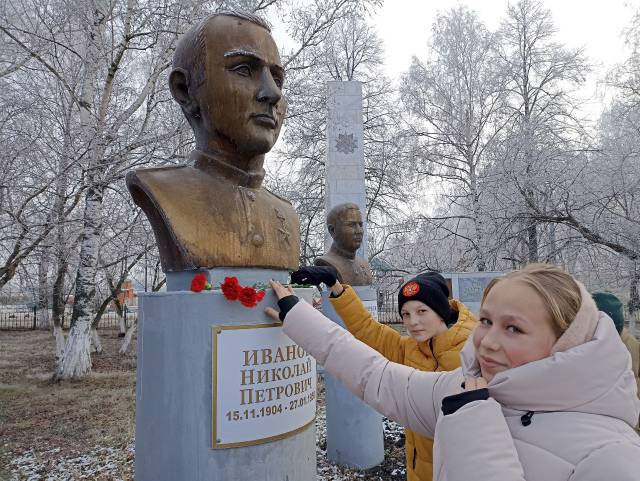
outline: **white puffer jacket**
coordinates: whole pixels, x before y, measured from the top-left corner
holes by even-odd
[[[603,314],[588,312],[597,326],[591,340],[549,357],[497,374],[488,385],[490,399],[470,402],[446,417],[441,410],[443,398],[460,392],[464,375],[480,375],[471,338],[461,353],[463,366],[455,371],[438,373],[423,372],[389,361],[301,300],[285,317],[284,332],[323,364],[326,370],[341,380],[352,392],[386,416],[419,433],[435,439],[434,456],[434,481],[640,481],[640,439],[632,427],[637,421],[640,411],[629,354],[619,337],[611,320]],[[523,418],[529,412],[530,422]]]

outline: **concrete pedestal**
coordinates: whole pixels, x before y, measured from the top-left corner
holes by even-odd
[[[265,298],[256,308],[246,308],[238,302],[227,301],[219,291],[196,293],[185,291],[141,294],[139,308],[136,425],[136,481],[233,481],[237,480],[310,481],[316,478],[315,423],[297,433],[280,440],[244,447],[221,449],[212,449],[212,326],[219,325],[267,324],[274,322],[263,314],[266,306],[276,307],[275,295],[269,289]],[[298,289],[297,294],[310,302],[313,289]],[[253,281],[264,281],[260,269],[253,272]]]
[[[327,456],[329,460],[335,463],[361,469],[371,468],[383,462],[384,458],[383,431],[382,416],[351,393],[335,378],[325,371]],[[333,308],[325,291],[322,296],[322,312],[328,317],[344,327],[344,323]],[[376,304],[375,290],[367,286],[357,286],[353,288],[364,303]]]

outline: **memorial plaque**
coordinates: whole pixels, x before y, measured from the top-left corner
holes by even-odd
[[[459,276],[458,281],[459,299],[464,303],[479,303],[481,302],[484,290],[494,276],[480,277],[465,277]]]
[[[266,325],[217,326],[213,327],[213,363],[212,448],[229,448],[263,443],[284,438],[305,428],[315,419],[316,405],[316,369],[315,360],[283,333],[281,324],[264,324]]]

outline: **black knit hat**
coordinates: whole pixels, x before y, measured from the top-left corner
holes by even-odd
[[[448,326],[455,322],[455,316],[449,304],[449,289],[443,276],[435,272],[429,272],[418,275],[403,285],[398,294],[398,310],[401,312],[402,307],[407,301],[416,300],[423,302],[439,315]]]

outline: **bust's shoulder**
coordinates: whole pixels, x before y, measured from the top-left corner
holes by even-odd
[[[364,265],[369,266],[369,264],[367,260],[364,257],[356,256],[354,260],[358,265]]]
[[[332,266],[336,268],[340,272],[346,268],[348,268],[348,259],[343,258],[339,256],[334,255],[330,252],[318,257],[314,261],[314,265],[321,266]]]
[[[135,178],[143,178],[152,177],[160,175],[160,176],[177,171],[182,171],[189,168],[187,165],[168,165],[166,166],[152,167],[133,170],[128,172],[126,177],[134,179]]]
[[[277,193],[263,186],[260,190],[264,192],[264,194],[268,197],[270,197],[277,201],[281,202],[284,205],[289,206],[293,209],[291,202]]]
[[[224,193],[229,194],[238,190],[238,186],[222,177],[208,174],[190,165],[176,165],[141,169],[129,172],[126,177],[126,182],[129,189],[141,189],[148,195],[152,197],[163,197],[168,193],[179,198],[183,194],[190,198],[197,194],[208,196]],[[258,198],[267,203],[288,211],[293,210],[292,204],[286,199],[274,192],[264,187],[251,189]]]
[[[164,197],[164,195],[179,196],[181,193],[198,192],[211,186],[211,180],[204,178],[202,174],[192,167],[187,165],[164,166],[163,167],[139,169],[128,173],[126,179],[127,185],[130,190],[137,188],[143,190],[147,195]]]
[[[324,256],[320,256],[314,259],[314,265],[320,266],[333,265],[327,257],[326,255],[322,255]]]
[[[139,169],[127,173],[126,178],[126,182],[128,186],[135,186],[152,188],[157,185],[175,184],[189,177],[194,178],[198,178],[198,172],[193,168],[187,165],[173,165],[167,166]]]
[[[187,204],[198,205],[202,208],[211,203],[219,203],[220,199],[232,197],[239,192],[238,186],[221,176],[211,175],[190,165],[176,165],[156,168],[139,169],[128,173],[126,178],[127,186],[134,196],[145,195],[159,205],[167,206],[172,204],[181,208]],[[272,198],[267,196],[263,189],[256,189],[255,192],[259,199],[269,202]]]
[[[344,272],[348,270],[348,266],[345,265],[345,259],[334,255],[330,252],[328,252],[323,255],[318,257],[314,261],[314,265],[319,266],[329,266],[333,267],[337,270],[338,276],[338,281],[345,282]]]

